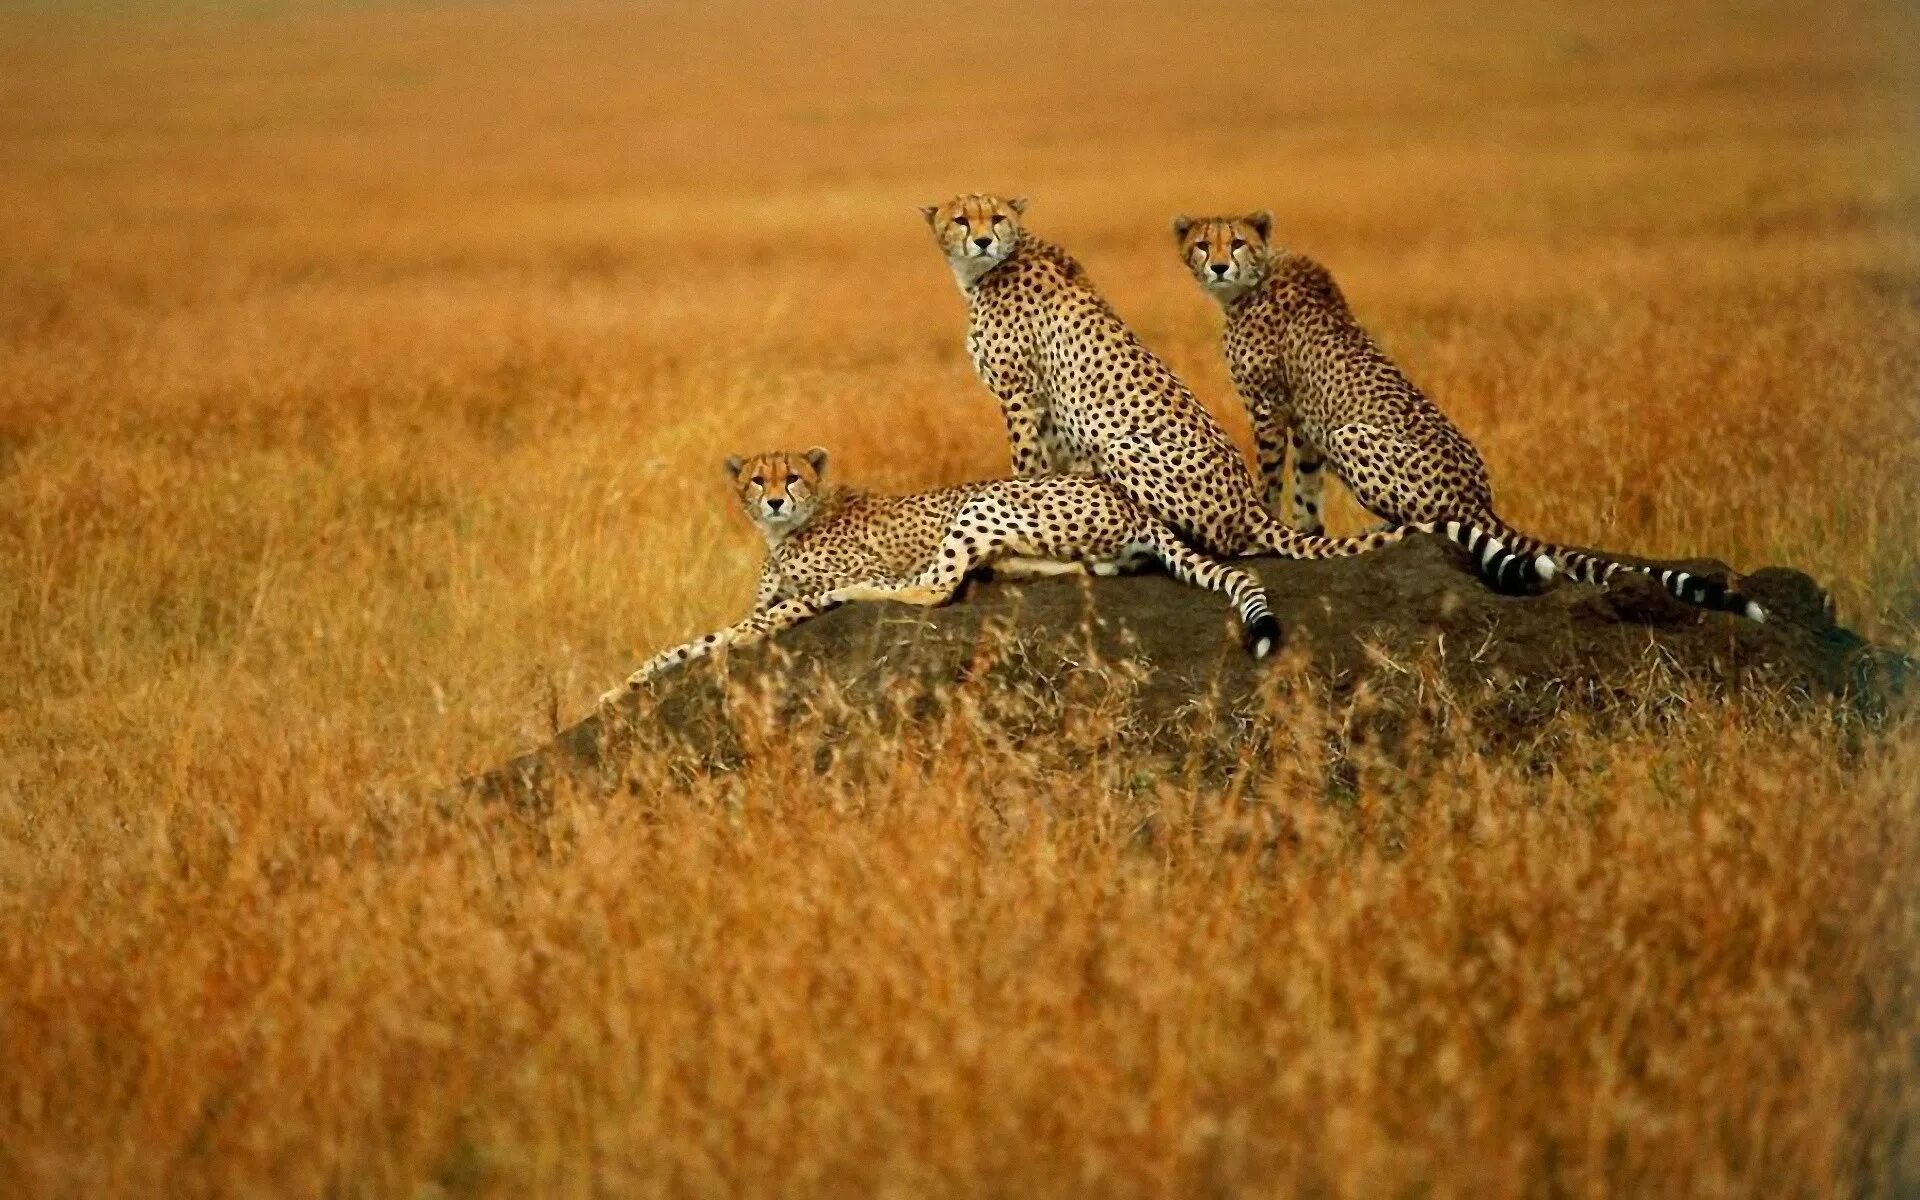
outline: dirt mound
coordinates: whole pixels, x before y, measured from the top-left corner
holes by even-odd
[[[1628,576],[1606,589],[1564,584],[1525,598],[1495,594],[1480,584],[1457,553],[1435,540],[1415,538],[1371,555],[1328,561],[1251,560],[1287,633],[1284,661],[1253,662],[1240,651],[1226,603],[1157,574],[1102,580],[977,581],[957,603],[933,611],[883,604],[850,605],[793,630],[777,643],[735,653],[724,665],[706,661],[664,678],[648,693],[575,724],[546,746],[465,783],[468,791],[508,799],[541,794],[561,775],[615,782],[628,754],[686,752],[710,766],[726,764],[733,747],[731,700],[745,688],[772,711],[794,713],[825,692],[847,711],[912,720],[958,682],[1001,691],[1051,692],[1062,706],[1083,702],[1087,678],[1100,680],[1105,700],[1122,678],[1128,725],[1147,741],[1188,738],[1196,704],[1227,713],[1247,711],[1276,671],[1308,676],[1328,699],[1439,683],[1470,697],[1485,747],[1512,746],[1568,707],[1598,713],[1624,702],[1642,707],[1687,684],[1719,693],[1761,690],[1790,702],[1832,702],[1876,713],[1904,688],[1912,665],[1833,624],[1823,590],[1800,571],[1772,567],[1749,575],[1742,589],[1771,614],[1766,624],[1686,607],[1645,576]],[[1725,572],[1725,565],[1699,559],[1682,565],[1697,573]]]

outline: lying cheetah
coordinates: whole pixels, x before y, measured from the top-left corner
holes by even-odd
[[[1245,571],[1206,559],[1183,544],[1168,528],[1107,483],[1090,475],[990,481],[903,496],[887,496],[823,483],[827,453],[818,448],[730,458],[725,465],[740,504],[769,545],[752,614],[735,625],[657,655],[601,700],[608,703],[670,668],[725,648],[758,642],[849,601],[882,600],[934,606],[951,599],[971,571],[1013,559],[1082,563],[1109,574],[1112,564],[1143,556],[1157,558],[1182,582],[1225,593],[1238,609],[1246,646],[1255,659],[1266,656],[1282,636],[1259,583]]]
[[[1291,531],[1264,508],[1243,457],[1212,417],[1164,363],[1140,343],[1066,252],[1023,229],[1024,200],[968,194],[922,210],[969,305],[967,346],[979,377],[1001,402],[1017,476],[1088,472],[1099,476],[1193,544],[1219,557],[1268,552],[1294,558],[1324,558],[1362,553],[1401,539],[1405,531],[1389,530],[1352,538],[1330,538]]]
[[[1290,441],[1294,466],[1290,519],[1303,530],[1318,531],[1324,464],[1330,466],[1364,508],[1391,523],[1430,530],[1438,527],[1470,550],[1484,577],[1499,590],[1512,590],[1550,579],[1562,565],[1577,580],[1602,584],[1619,570],[1644,570],[1685,602],[1765,620],[1761,607],[1719,581],[1669,567],[1639,566],[1543,541],[1515,530],[1495,514],[1486,467],[1472,443],[1394,364],[1356,322],[1330,273],[1310,259],[1270,244],[1272,216],[1262,211],[1239,218],[1176,218],[1173,227],[1184,262],[1225,313],[1224,347],[1231,374],[1252,416],[1268,506],[1279,507],[1283,456]]]

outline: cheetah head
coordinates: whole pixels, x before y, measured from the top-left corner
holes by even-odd
[[[827,451],[817,447],[802,451],[776,451],[747,456],[730,456],[726,461],[726,471],[734,485],[738,502],[751,520],[770,536],[781,537],[803,526],[814,515],[821,498]]]
[[[1011,254],[1020,236],[1020,218],[1027,206],[1024,197],[1004,200],[991,195],[970,194],[957,197],[943,204],[922,207],[921,211],[963,288],[969,286]]]
[[[1172,227],[1183,259],[1202,287],[1221,302],[1235,298],[1258,284],[1268,267],[1272,215],[1263,210],[1245,216],[1195,218],[1183,215],[1175,218]]]

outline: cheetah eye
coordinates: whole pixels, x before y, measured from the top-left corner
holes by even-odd
[[[1005,224],[1007,219],[1003,216],[997,214],[992,217],[992,224],[996,226]]]
[[[1199,240],[1194,243],[1194,249],[1202,254],[1210,252],[1210,245],[1208,241],[1204,240]]]
[[[970,221],[964,213],[954,214],[952,219],[954,223],[963,228],[970,228]]]
[[[800,477],[796,474],[791,473],[786,476],[785,483],[790,486],[800,482]]]
[[[1236,251],[1246,248],[1247,243],[1243,238],[1235,237],[1231,243],[1231,249]]]
[[[755,486],[763,487],[766,481],[763,475],[756,475],[751,478],[751,483]]]

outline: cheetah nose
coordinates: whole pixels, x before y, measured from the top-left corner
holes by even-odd
[[[1211,269],[1216,277],[1224,277],[1229,268],[1229,264],[1219,263],[1211,264]]]
[[[765,502],[770,511],[777,512],[780,510],[785,502],[783,498],[768,498]]]
[[[989,237],[975,237],[972,242],[977,248],[983,251],[989,249],[992,244],[992,239]]]

